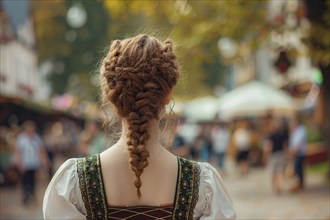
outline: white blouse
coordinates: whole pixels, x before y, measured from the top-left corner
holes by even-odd
[[[80,191],[78,174],[76,168],[77,159],[69,159],[60,167],[49,184],[46,190],[43,201],[43,213],[44,219],[86,219],[86,212]],[[199,163],[201,170],[200,176],[199,197],[193,213],[193,219],[236,219],[236,214],[231,200],[222,180],[222,179],[214,167],[207,163]]]

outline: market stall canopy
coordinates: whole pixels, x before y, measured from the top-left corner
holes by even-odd
[[[218,99],[214,97],[210,96],[199,98],[198,98],[186,103],[183,109],[183,115],[187,120],[195,122],[205,122],[215,120],[218,109]]]
[[[222,96],[219,101],[219,106],[218,113],[220,119],[231,119],[239,117],[252,116],[259,116],[267,114],[270,112],[275,113],[279,113],[283,115],[293,113],[297,109],[297,105],[295,100],[290,96],[284,92],[267,84],[260,82],[256,81],[252,81],[237,88]]]
[[[45,123],[52,121],[56,121],[64,118],[72,120],[81,125],[83,125],[85,120],[84,118],[73,115],[67,112],[63,112],[55,110],[48,106],[32,102],[31,101],[22,99],[18,97],[11,97],[0,95],[0,125],[10,126],[11,122],[11,118],[14,117],[15,119],[15,123],[21,124],[27,120],[32,120],[37,123],[40,129],[47,124]]]

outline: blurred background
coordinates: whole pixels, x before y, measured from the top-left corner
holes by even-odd
[[[115,140],[103,132],[99,116],[98,66],[111,41],[144,32],[164,39],[169,38],[173,39],[182,69],[181,78],[174,92],[175,103],[170,104],[179,122],[170,150],[177,155],[209,162],[220,170],[233,201],[239,219],[330,219],[329,188],[330,171],[329,167],[330,131],[330,0],[275,0],[245,1],[241,0],[197,1],[180,0],[172,1],[114,1],[52,0],[44,1],[22,0],[0,0],[1,31],[0,36],[0,93],[0,219],[42,219],[41,205],[44,192],[51,177],[61,163],[70,157],[78,157],[100,152]],[[16,158],[21,135],[32,130],[32,134],[39,137],[44,154],[39,157],[48,164],[35,172],[35,193],[25,198],[24,177]],[[301,149],[292,154],[298,139],[303,141]],[[300,157],[300,169],[304,173],[303,178],[296,165]]]

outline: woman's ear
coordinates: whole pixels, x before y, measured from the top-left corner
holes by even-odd
[[[173,93],[173,89],[170,89],[170,90],[167,96],[166,96],[164,104],[167,105],[169,104],[172,98]]]

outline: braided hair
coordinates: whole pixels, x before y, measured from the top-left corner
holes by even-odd
[[[140,189],[142,185],[141,178],[144,168],[148,166],[148,161],[149,153],[146,144],[150,137],[149,132],[150,121],[153,119],[159,120],[160,112],[164,107],[166,98],[177,81],[179,74],[179,67],[175,56],[172,51],[172,42],[167,39],[164,43],[153,37],[146,35],[139,35],[121,41],[117,40],[112,42],[110,49],[101,66],[101,85],[103,105],[108,104],[114,108],[120,118],[125,119],[128,125],[127,144],[130,158],[129,163],[134,176],[134,184],[137,189],[137,193],[139,200],[141,197],[141,191]]]

